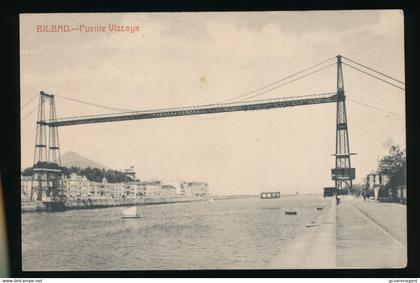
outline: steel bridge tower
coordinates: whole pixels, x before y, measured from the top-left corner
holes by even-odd
[[[348,193],[352,188],[352,182],[355,178],[355,168],[351,168],[351,161],[350,157],[353,153],[350,153],[348,129],[346,111],[346,106],[345,102],[346,98],[344,92],[344,84],[341,57],[339,54],[337,57],[337,92],[336,125],[336,139],[335,168],[332,169],[332,178],[335,182],[335,193],[338,194]]]
[[[46,103],[48,103],[49,109],[49,120],[56,120],[56,115],[54,95],[50,95],[41,91],[38,108],[38,113],[36,134],[34,158],[32,179],[31,184],[31,198],[40,201],[54,201],[61,200],[64,196],[62,188],[62,183],[61,164],[58,131],[58,127],[48,125],[46,118]],[[48,140],[47,137],[47,130],[48,132]]]

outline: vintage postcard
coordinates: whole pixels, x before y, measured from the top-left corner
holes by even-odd
[[[259,12],[96,13],[20,14],[21,174],[22,270],[27,271],[177,270],[403,268],[407,263],[405,94],[404,53],[404,16],[401,10]]]

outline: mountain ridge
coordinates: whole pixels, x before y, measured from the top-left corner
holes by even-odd
[[[62,155],[61,156],[61,165],[65,167],[70,167],[75,166],[73,167],[87,168],[87,167],[103,169],[107,169],[107,167],[97,162],[82,156],[79,154],[73,151],[68,151]]]

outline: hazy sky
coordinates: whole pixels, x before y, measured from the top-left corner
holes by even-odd
[[[348,57],[398,78],[404,80],[403,27],[403,15],[401,11],[331,11],[325,12],[193,13],[85,14],[29,14],[21,16],[21,106],[28,102],[42,90],[46,92],[118,108],[134,110],[205,104],[221,101],[267,84],[338,54]],[[296,192],[321,192],[323,186],[332,185],[330,170],[334,165],[336,104],[326,104],[259,111],[73,126],[59,128],[61,153],[71,150],[111,168],[122,169],[134,164],[139,179],[186,180],[203,180],[209,183],[211,192],[217,194],[244,194],[277,189],[284,193]],[[351,99],[404,115],[404,92],[344,66],[345,91],[348,98],[347,111],[351,152],[358,153],[351,159],[358,181],[377,166],[378,157],[384,156],[391,144],[399,144],[405,149],[405,120],[358,104]],[[267,98],[305,95],[336,91],[336,67],[332,66],[326,70],[260,97]],[[104,25],[114,24],[139,25],[140,31],[136,33],[36,33],[36,26],[41,24]],[[34,149],[37,99],[33,99],[21,112],[22,122],[22,167],[32,166]],[[57,97],[57,116],[64,117],[113,112],[73,102]]]

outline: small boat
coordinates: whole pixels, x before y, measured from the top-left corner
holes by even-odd
[[[286,211],[285,214],[288,215],[297,215],[297,211]]]
[[[128,208],[123,211],[123,215],[120,217],[123,219],[135,218],[139,218],[140,217],[137,210],[137,206],[133,206],[133,207]]]
[[[306,225],[307,228],[312,227],[319,226],[316,224],[310,224]]]
[[[315,208],[318,210],[322,210],[324,208],[320,207]]]

